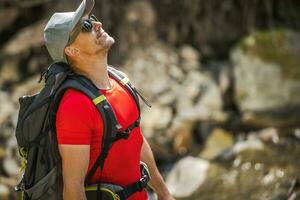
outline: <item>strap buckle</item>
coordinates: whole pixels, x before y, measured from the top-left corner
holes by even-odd
[[[123,139],[128,139],[129,136],[131,131],[130,129],[125,129],[127,130],[121,131],[117,134],[121,134]]]
[[[138,185],[138,190],[140,191],[146,187],[149,180],[147,175],[145,175],[139,180]]]

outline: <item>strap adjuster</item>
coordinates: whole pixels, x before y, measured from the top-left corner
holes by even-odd
[[[147,175],[144,175],[140,180],[138,183],[138,190],[140,191],[144,189],[146,187],[149,180]]]
[[[130,80],[126,77],[124,77],[121,81],[120,79],[121,84],[126,85],[129,81]]]
[[[106,99],[107,98],[103,95],[101,95],[99,96],[94,99],[93,98],[93,103],[96,105],[100,103]]]

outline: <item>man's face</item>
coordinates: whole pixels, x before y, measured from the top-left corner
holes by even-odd
[[[101,22],[94,19],[88,19],[87,15],[82,18],[82,21],[76,29],[79,29],[79,33],[76,37],[74,41],[69,45],[72,48],[77,48],[79,51],[80,55],[84,56],[85,55],[90,55],[97,54],[100,52],[108,52],[108,51],[114,42],[115,42],[113,38],[104,31],[103,27]],[[82,27],[84,23],[89,28],[84,28]]]

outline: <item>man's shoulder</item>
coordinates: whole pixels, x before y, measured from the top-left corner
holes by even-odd
[[[71,89],[67,89],[62,98],[60,102],[60,107],[71,107],[74,109],[79,108],[77,107],[84,108],[89,108],[94,107],[92,102],[88,96],[81,92],[75,89],[69,88]]]

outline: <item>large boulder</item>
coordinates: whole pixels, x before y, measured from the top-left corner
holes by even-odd
[[[235,100],[239,108],[242,112],[245,122],[252,125],[263,126],[285,126],[299,124],[300,120],[300,57],[300,33],[287,30],[276,30],[278,31],[260,32],[255,32],[240,42],[232,52],[231,57],[234,64],[235,94]]]

